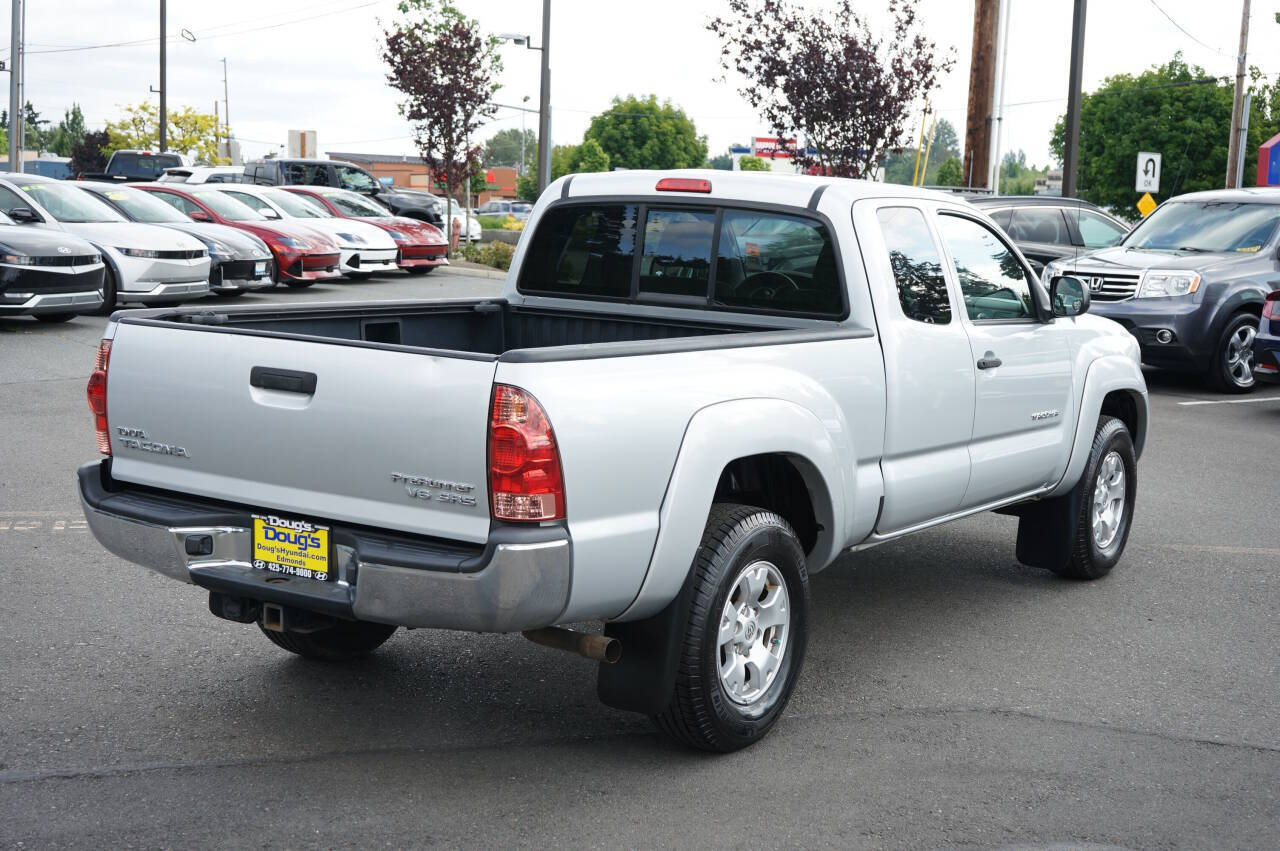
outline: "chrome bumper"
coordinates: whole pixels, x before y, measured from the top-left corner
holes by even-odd
[[[437,628],[486,632],[510,632],[553,625],[567,604],[571,580],[570,542],[567,538],[529,543],[498,543],[486,564],[472,572],[450,572],[404,567],[361,559],[354,548],[336,545],[336,582],[284,578],[252,567],[252,529],[236,526],[169,527],[120,516],[92,507],[81,492],[81,502],[90,529],[104,547],[120,557],[177,580],[254,598],[272,600],[301,608],[344,613],[358,619],[410,627]],[[191,534],[212,537],[212,554],[195,556],[186,553],[185,541]]]

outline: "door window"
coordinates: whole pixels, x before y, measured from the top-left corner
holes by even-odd
[[[1021,319],[1034,317],[1031,279],[1016,254],[988,227],[968,218],[943,214],[938,217],[939,231],[949,254],[967,316],[971,320]]]
[[[289,184],[318,185],[326,186],[331,184],[326,164],[293,162],[285,164],[283,168],[285,178],[284,183]]]
[[[940,255],[921,210],[913,208],[882,208],[877,213],[888,251],[902,309],[908,318],[931,324],[948,324],[951,319],[951,308]]]
[[[1071,245],[1071,240],[1061,210],[1056,207],[1020,207],[1013,209],[1009,225],[1005,228],[1010,238],[1017,242],[1027,242],[1060,245]]]
[[[373,178],[366,172],[360,169],[349,166],[337,165],[335,168],[340,186],[345,189],[361,192],[369,192],[376,189],[377,185]]]
[[[21,207],[26,207],[30,209],[31,205],[20,197],[17,193],[4,186],[0,186],[0,211],[2,211],[7,215],[11,213],[14,208]]]
[[[1076,217],[1084,248],[1098,249],[1117,245],[1128,232],[1123,226],[1105,217],[1093,212],[1079,209],[1068,214]]]

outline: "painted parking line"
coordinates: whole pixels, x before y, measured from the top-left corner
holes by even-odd
[[[1251,555],[1275,557],[1280,557],[1280,548],[1249,547],[1241,546],[1217,545],[1170,544],[1170,548],[1178,551],[1238,555]]]
[[[48,531],[53,532],[87,532],[87,524],[83,516],[66,512],[44,511],[0,511],[0,533],[19,533]]]
[[[1234,399],[1208,400],[1196,400],[1176,403],[1181,406],[1192,406],[1226,404],[1242,404],[1255,403],[1280,402],[1280,396],[1267,397]]]

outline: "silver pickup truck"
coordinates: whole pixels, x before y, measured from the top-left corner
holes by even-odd
[[[93,533],[112,553],[206,590],[215,616],[257,625],[277,646],[314,659],[347,659],[373,651],[400,626],[514,633],[600,660],[597,691],[606,705],[649,714],[663,732],[711,751],[739,749],[768,733],[788,701],[804,661],[811,604],[807,578],[845,554],[977,512],[996,510],[1020,516],[1017,558],[1073,579],[1099,579],[1119,560],[1129,532],[1149,408],[1135,340],[1117,324],[1088,315],[1088,290],[1074,277],[1055,278],[1045,288],[999,229],[966,202],[911,188],[837,179],[710,172],[632,172],[564,177],[535,206],[500,299],[117,312],[106,330],[87,392],[103,459],[78,473],[84,509]],[[603,620],[602,634],[562,626]]]

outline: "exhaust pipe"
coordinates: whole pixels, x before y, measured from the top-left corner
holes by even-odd
[[[522,631],[522,635],[530,641],[548,647],[573,653],[602,663],[611,664],[618,662],[621,655],[621,645],[618,639],[598,634],[583,633],[556,627],[547,627],[539,629]]]

